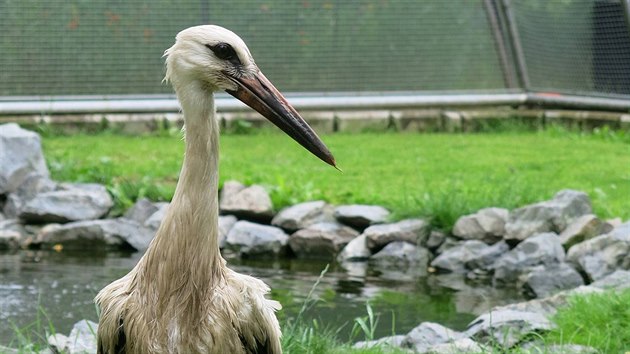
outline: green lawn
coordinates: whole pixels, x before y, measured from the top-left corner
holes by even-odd
[[[449,228],[459,216],[489,206],[513,208],[552,197],[559,190],[569,188],[588,192],[598,216],[630,218],[630,144],[627,137],[618,133],[588,134],[553,129],[543,132],[502,132],[471,134],[419,134],[403,133],[335,134],[322,137],[334,154],[343,172],[338,171],[316,159],[287,137],[275,132],[249,135],[223,135],[221,143],[221,182],[232,179],[248,184],[259,183],[268,187],[276,208],[307,200],[322,199],[334,204],[351,203],[381,204],[391,209],[396,218],[415,216],[431,216],[436,226]],[[110,134],[99,135],[51,136],[42,140],[53,179],[68,181],[93,181],[107,184],[118,199],[119,211],[129,206],[137,196],[147,196],[153,199],[169,199],[174,189],[183,155],[183,143],[179,137],[152,135],[135,137]]]

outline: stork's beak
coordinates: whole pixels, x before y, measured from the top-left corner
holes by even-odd
[[[335,159],[329,150],[314,131],[291,105],[287,101],[284,97],[259,70],[257,74],[251,77],[236,77],[229,75],[228,76],[237,86],[237,90],[225,90],[230,94],[246,104],[258,112],[282,130],[305,148],[323,161],[336,168]]]

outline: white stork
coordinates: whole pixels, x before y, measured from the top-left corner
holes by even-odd
[[[185,155],[179,180],[170,206],[146,253],[129,273],[100,290],[95,300],[100,308],[98,335],[98,351],[103,354],[190,353],[281,353],[281,331],[274,312],[281,308],[280,303],[264,298],[270,288],[259,279],[240,274],[228,268],[219,251],[218,238],[218,159],[219,129],[215,113],[213,92],[225,90],[263,115],[311,152],[334,167],[335,160],[323,142],[257,67],[245,43],[231,31],[217,26],[206,25],[188,28],[177,35],[175,44],[166,51],[166,80],[171,82],[183,109],[185,125]]]

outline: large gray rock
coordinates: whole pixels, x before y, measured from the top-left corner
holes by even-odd
[[[432,346],[427,349],[426,354],[470,354],[487,353],[491,352],[484,346],[476,342],[469,338],[461,338],[452,342],[446,343],[437,344]]]
[[[440,344],[452,342],[464,337],[462,333],[454,331],[437,323],[429,322],[423,322],[408,333],[400,345],[406,348],[410,348],[419,353],[427,352],[433,346]]]
[[[420,219],[408,219],[394,223],[369,226],[363,233],[367,239],[367,247],[373,252],[377,252],[388,244],[395,241],[404,241],[421,246],[425,246],[430,230],[430,225],[427,221]]]
[[[596,293],[600,293],[604,291],[602,289],[590,286],[581,286],[574,289],[562,291],[551,296],[540,299],[534,299],[527,301],[494,307],[491,311],[501,311],[506,310],[537,313],[543,315],[548,318],[554,315],[559,308],[567,306],[569,299],[575,296],[579,296]]]
[[[460,273],[464,273],[467,271],[465,263],[477,256],[481,251],[486,249],[490,246],[483,242],[478,240],[470,240],[462,242],[456,246],[455,246],[444,251],[431,262],[431,266],[435,268],[439,271]]]
[[[283,209],[272,219],[271,224],[287,231],[292,232],[306,228],[311,225],[323,222],[334,222],[333,211],[333,207],[323,201],[312,201],[294,205]]]
[[[538,266],[526,276],[524,287],[527,293],[534,297],[541,298],[547,297],[564,290],[571,289],[584,285],[583,277],[572,267],[566,263],[560,263],[560,264],[548,266]]]
[[[272,202],[270,197],[266,190],[261,186],[257,185],[253,185],[249,187],[245,187],[236,182],[231,181],[225,183],[220,195],[220,209],[223,214],[231,214],[243,219],[252,220],[268,221],[272,219],[274,215]]]
[[[402,241],[396,241],[387,245],[380,251],[369,258],[369,263],[382,267],[393,267],[397,268],[412,267],[426,271],[426,269],[431,257],[430,251],[424,247],[418,246]]]
[[[543,265],[547,266],[563,262],[565,258],[565,253],[557,234],[553,233],[542,233],[527,239],[519,244],[513,249],[505,254],[494,263],[494,280],[503,284],[513,284],[521,274],[529,272],[533,266]]]
[[[18,231],[10,230],[6,230],[0,230],[0,250],[18,249],[20,247],[22,235]]]
[[[154,235],[153,231],[132,220],[124,218],[113,219],[93,220],[74,222],[65,224],[59,227],[53,227],[47,230],[43,229],[39,236],[39,240],[45,248],[58,244],[62,245],[64,249],[79,250],[98,250],[99,248],[112,249],[134,249],[140,251],[146,250]]]
[[[242,256],[248,257],[265,256],[276,256],[284,252],[287,246],[289,237],[282,229],[271,226],[262,225],[246,221],[237,221],[229,232],[226,239],[226,249],[233,251]]]
[[[499,208],[487,208],[479,210],[477,213],[460,217],[455,224],[452,233],[456,236],[468,240],[480,240],[491,244],[501,240],[505,232],[505,224],[508,218],[509,212],[507,209]]]
[[[37,172],[30,172],[24,179],[14,192],[10,193],[8,196],[3,210],[6,215],[11,218],[17,218],[21,210],[25,203],[33,198],[38,194],[53,191],[57,189],[57,183],[51,180],[46,176],[39,175]]]
[[[483,343],[497,344],[507,349],[512,347],[521,341],[521,339],[530,334],[544,332],[552,329],[554,325],[546,316],[539,313],[510,310],[494,310],[489,313],[484,314],[478,317],[470,323],[465,333],[466,336]]]
[[[478,269],[483,270],[487,270],[491,269],[496,260],[509,251],[510,249],[508,245],[505,241],[501,241],[485,248],[482,248],[477,252],[468,256],[465,264],[465,268],[473,270]]]
[[[442,244],[446,241],[447,237],[445,233],[439,230],[432,230],[429,235],[426,241],[426,247],[433,251],[437,250]]]
[[[14,123],[0,125],[0,167],[0,195],[15,191],[22,183],[28,174],[33,172],[48,178],[49,174],[41,148],[41,141],[39,135],[33,132],[23,129]]]
[[[113,201],[111,197],[104,186],[95,184],[62,184],[58,190],[42,193],[37,195],[32,199],[25,203],[20,210],[19,217],[25,221],[35,223],[66,222],[97,219],[106,215],[113,205]]]
[[[396,348],[400,347],[402,343],[406,336],[404,335],[392,335],[394,336],[383,337],[375,340],[367,341],[361,341],[357,342],[352,346],[355,348],[371,348],[376,346],[380,348],[387,347],[392,347]]]
[[[545,232],[552,232],[561,233],[575,219],[581,216],[592,213],[592,209],[590,200],[586,194],[582,192],[571,190],[563,190],[556,194],[552,200],[542,202],[526,206],[512,211],[505,226],[506,233],[504,239],[514,243],[521,241],[533,235]]]
[[[334,216],[339,222],[356,228],[362,230],[371,225],[376,224],[380,224],[386,222],[390,214],[388,210],[380,206],[372,205],[343,205],[335,208],[334,212]]]
[[[300,258],[334,258],[340,251],[344,247],[353,239],[359,235],[357,231],[349,227],[336,223],[317,223],[296,232],[289,237],[289,245],[294,254]]]
[[[343,249],[339,254],[337,258],[338,262],[349,262],[364,261],[368,259],[372,254],[367,246],[367,240],[365,235],[361,234],[350,241]]]
[[[98,327],[98,324],[88,320],[81,320],[74,325],[68,337],[59,333],[51,335],[47,338],[48,345],[53,349],[52,353],[83,354],[92,354],[97,352],[97,340],[96,335]]]
[[[572,221],[562,233],[560,233],[560,238],[565,249],[568,249],[574,245],[597,236],[608,233],[613,230],[613,226],[603,221],[592,214],[588,214],[579,217]]]
[[[611,273],[600,279],[590,284],[591,287],[595,287],[603,289],[609,289],[622,290],[630,287],[630,271],[624,270],[616,270],[615,272]]]
[[[610,233],[593,238],[578,244],[570,248],[568,252],[567,260],[575,265],[585,273],[591,281],[597,280],[611,273],[617,269],[630,269],[630,221],[617,227]]]
[[[7,230],[14,231],[18,233],[23,236],[27,234],[27,232],[24,225],[21,220],[17,219],[7,219],[0,221],[0,230]]]
[[[229,232],[236,223],[238,221],[236,217],[232,215],[226,215],[224,216],[219,216],[219,245],[220,249],[225,248],[227,236]]]
[[[135,204],[125,212],[124,217],[135,221],[143,225],[147,219],[159,209],[159,207],[148,199],[146,198],[142,198],[137,200]]]

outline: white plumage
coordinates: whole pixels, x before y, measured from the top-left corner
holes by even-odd
[[[98,353],[281,353],[280,341],[281,331],[274,312],[281,308],[278,302],[266,299],[269,289],[261,280],[231,271],[221,256],[218,244],[218,151],[219,129],[215,114],[213,92],[224,90],[257,110],[310,151],[334,167],[334,158],[312,130],[259,70],[244,42],[236,34],[217,26],[199,26],[180,31],[174,45],[165,52],[167,72],[165,79],[171,82],[176,92],[184,113],[186,150],[179,181],[169,209],[146,253],[129,273],[101,290],[95,300],[101,310],[98,331]]]

